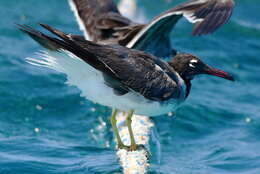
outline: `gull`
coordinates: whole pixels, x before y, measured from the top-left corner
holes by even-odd
[[[178,54],[167,62],[160,58],[142,51],[132,49],[116,44],[102,44],[90,41],[84,40],[74,35],[64,33],[45,24],[39,24],[44,28],[51,32],[55,37],[49,36],[26,25],[18,25],[19,29],[28,35],[47,50],[39,54],[40,58],[28,58],[27,61],[33,65],[42,66],[58,71],[67,75],[68,84],[77,86],[85,97],[93,102],[113,108],[111,119],[111,123],[118,142],[118,148],[132,151],[138,148],[135,142],[131,125],[133,113],[149,116],[156,116],[164,114],[174,110],[188,97],[191,89],[191,80],[199,75],[204,74],[216,76],[229,80],[234,81],[234,78],[228,73],[205,64],[201,59],[191,54]],[[116,124],[116,116],[118,109],[128,112],[126,120],[131,142],[129,147],[124,145],[120,137]]]

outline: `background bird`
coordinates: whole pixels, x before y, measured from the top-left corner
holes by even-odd
[[[90,39],[96,42],[109,43],[116,43],[125,46],[145,51],[161,57],[168,57],[176,55],[176,50],[173,49],[170,40],[170,34],[177,23],[183,17],[191,23],[194,23],[194,27],[192,33],[194,35],[200,35],[212,33],[221,26],[228,21],[232,13],[234,2],[233,0],[191,0],[183,3],[157,16],[148,23],[146,24],[139,24],[121,15],[115,4],[114,5],[113,0],[69,0],[69,3],[75,15],[80,26],[80,29],[84,31],[85,38]]]

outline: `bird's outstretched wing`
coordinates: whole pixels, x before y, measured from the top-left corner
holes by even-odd
[[[122,16],[113,2],[113,0],[68,0],[84,33],[90,37],[90,39],[96,42],[100,41],[104,43],[112,43],[121,45],[140,50],[146,51],[160,57],[167,57],[175,55],[176,51],[172,48],[170,40],[170,34],[177,22],[184,16],[189,22],[194,23],[193,35],[199,35],[212,33],[226,22],[231,16],[234,4],[234,0],[191,0],[175,7],[154,18],[152,21],[145,25],[137,24]]]
[[[81,30],[84,32],[85,38],[95,41],[95,42],[109,40],[113,39],[114,43],[117,41],[124,40],[128,35],[129,31],[135,30],[138,25],[139,24],[135,24],[127,18],[122,16],[118,10],[116,5],[113,2],[113,0],[68,0],[72,10],[74,13],[79,24]]]
[[[194,23],[193,35],[199,35],[212,33],[221,26],[228,21],[232,13],[234,5],[234,0],[191,0],[175,7],[167,11],[156,17],[139,32],[126,46],[130,48],[135,48],[141,50],[147,50],[150,45],[148,44],[153,41],[157,41],[158,43],[162,40],[169,38],[169,35],[176,23],[184,16],[189,22]]]
[[[49,26],[44,24],[40,25],[57,36],[59,38],[51,37],[24,25],[19,25],[20,30],[26,33],[48,50],[51,50],[51,54],[56,55],[65,51],[69,54],[73,55],[64,57],[60,56],[52,58],[45,57],[45,62],[31,59],[32,63],[39,63],[50,68],[66,73],[72,84],[80,87],[83,83],[82,82],[83,78],[79,80],[78,76],[81,76],[82,72],[90,66],[99,71],[94,72],[93,77],[99,78],[100,82],[112,88],[117,94],[122,95],[132,91],[138,93],[148,99],[156,101],[164,101],[175,96],[177,99],[181,92],[177,84],[178,82],[178,78],[169,65],[153,56],[144,52],[136,50],[132,50],[122,46],[116,45],[114,46],[97,44],[93,42],[79,39],[71,35],[68,35]],[[84,73],[85,76],[91,76],[91,74]],[[94,74],[102,74],[103,76],[98,76]],[[83,60],[78,62],[79,61],[76,59]],[[92,83],[90,81],[85,83]]]
[[[177,11],[182,12],[182,13],[191,23],[195,23],[195,25],[193,29],[193,35],[195,35],[208,34],[213,32],[228,21],[232,13],[234,5],[234,0],[193,0],[186,3],[180,5],[176,7],[175,11]]]

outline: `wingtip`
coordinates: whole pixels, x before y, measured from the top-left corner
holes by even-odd
[[[53,33],[54,31],[54,29],[50,26],[47,24],[42,23],[38,23],[40,26]],[[55,34],[55,33],[54,32],[54,34]]]
[[[57,36],[63,38],[69,39],[69,38],[66,33],[60,31],[52,27],[47,24],[39,23],[39,25],[47,30]]]
[[[25,24],[14,23],[15,28],[19,29],[20,31],[24,31],[25,26],[23,25]]]
[[[52,28],[48,25],[43,23],[39,23],[37,24],[44,28],[48,30]]]
[[[13,25],[17,28],[19,28],[21,24],[14,22]]]
[[[187,14],[191,13],[193,14],[192,18],[196,19],[193,21],[195,24],[193,28],[192,35],[195,36],[205,35],[214,33],[217,30],[222,26],[229,21],[230,18],[232,14],[234,5],[235,5],[233,0],[207,0],[203,1],[189,1],[185,3],[180,5],[178,10],[181,10],[180,9],[185,12],[186,9]],[[189,21],[189,15],[186,15],[186,17]]]
[[[32,30],[33,29],[29,26],[25,24],[14,23],[15,27],[19,30],[25,33],[30,33]]]

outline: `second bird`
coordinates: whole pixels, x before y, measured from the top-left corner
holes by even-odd
[[[120,45],[148,52],[156,56],[168,58],[168,57],[176,55],[176,50],[171,46],[170,35],[177,22],[184,17],[186,19],[191,23],[194,23],[193,35],[200,35],[212,33],[228,21],[232,13],[234,5],[234,0],[192,0],[185,2],[162,13],[146,24],[139,24],[123,16],[118,9],[112,0],[69,0],[69,3],[81,28],[84,32],[85,38],[105,44],[120,44]],[[153,1],[158,4],[158,0],[150,0]]]

